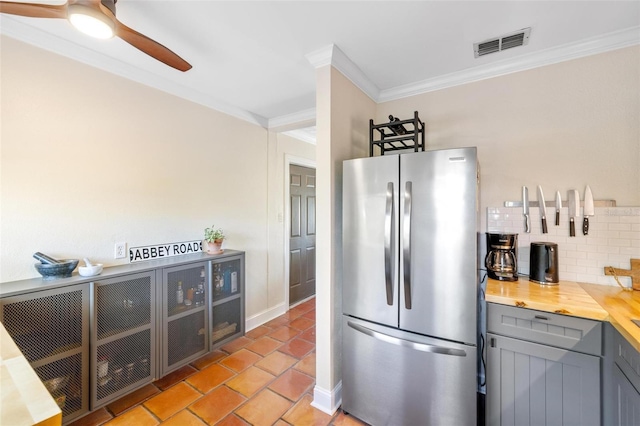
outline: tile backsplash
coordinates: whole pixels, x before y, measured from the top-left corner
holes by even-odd
[[[576,237],[569,237],[569,225],[568,208],[562,208],[560,218],[560,225],[555,227],[555,208],[547,208],[547,221],[548,233],[543,235],[539,211],[536,207],[530,209],[531,233],[524,233],[524,218],[521,207],[488,207],[487,212],[487,233],[518,233],[518,268],[519,274],[529,275],[529,265],[530,243],[538,241],[558,243],[559,271],[560,280],[573,281],[616,286],[615,278],[604,275],[604,266],[611,266],[629,270],[631,258],[640,258],[640,207],[595,207],[595,216],[589,217],[589,233],[586,237],[582,232],[582,209],[576,221]],[[627,277],[619,277],[620,282],[625,286],[631,287],[631,280]]]

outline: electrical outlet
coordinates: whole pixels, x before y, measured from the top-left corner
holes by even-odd
[[[118,242],[116,243],[115,244],[114,257],[117,259],[122,258],[126,258],[126,242]]]

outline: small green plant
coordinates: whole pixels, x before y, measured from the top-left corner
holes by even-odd
[[[206,228],[204,232],[206,242],[211,242],[211,243],[215,241],[216,240],[220,240],[225,238],[223,230],[220,228],[216,229],[213,224],[211,228]]]

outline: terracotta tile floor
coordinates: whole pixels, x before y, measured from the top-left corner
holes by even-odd
[[[161,425],[187,426],[211,424],[224,425],[339,426],[362,425],[358,420],[339,411],[332,417],[311,406],[316,368],[315,339],[315,298],[291,308],[287,313],[252,330],[221,348],[118,400],[74,422],[72,426]]]

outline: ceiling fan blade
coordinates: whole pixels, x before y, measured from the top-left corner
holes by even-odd
[[[116,20],[116,35],[134,47],[151,56],[161,62],[176,69],[184,72],[192,68],[190,64],[169,49],[157,42],[130,28]]]
[[[28,17],[43,18],[56,18],[67,19],[67,3],[60,5],[51,5],[28,3],[21,3],[0,1],[0,13],[3,13]]]

